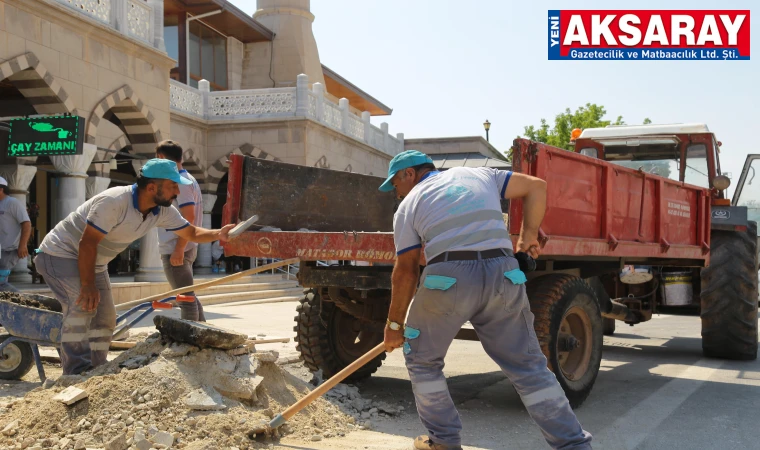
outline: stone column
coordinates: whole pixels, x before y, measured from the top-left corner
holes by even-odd
[[[153,12],[153,28],[154,40],[153,44],[156,49],[165,52],[166,50],[164,39],[164,0],[149,0],[149,4],[151,5]]]
[[[27,205],[27,190],[37,171],[36,167],[23,165],[5,165],[0,167],[0,175],[8,181],[8,187],[10,192],[10,196],[17,199],[25,206]],[[16,282],[27,283],[32,281],[31,275],[28,269],[28,258],[22,258],[18,262],[12,269],[9,279],[11,283]]]
[[[75,210],[86,201],[86,188],[87,170],[96,153],[97,147],[92,144],[84,143],[83,155],[49,156],[56,170],[63,174],[59,179],[59,186],[57,198],[54,201],[56,206],[57,216],[53,217],[52,226],[54,226]]]
[[[212,273],[212,260],[211,243],[207,243],[198,245],[198,253],[196,261],[195,273],[202,274]],[[209,229],[211,228],[211,213],[217,198],[217,196],[212,194],[203,194],[203,218],[202,227]]]
[[[108,188],[111,182],[111,178],[92,176],[86,179],[86,199],[88,200],[97,195],[101,193]]]
[[[164,282],[166,279],[160,257],[158,237],[158,233],[157,228],[153,228],[141,239],[140,246],[139,266],[138,271],[135,277],[135,282]]]

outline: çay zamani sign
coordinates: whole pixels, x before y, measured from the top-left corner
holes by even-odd
[[[77,116],[49,116],[45,117],[11,119],[7,155],[11,157],[65,155],[81,155],[83,148],[84,118]]]

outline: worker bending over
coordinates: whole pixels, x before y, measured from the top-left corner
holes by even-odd
[[[190,184],[191,180],[181,177],[173,160],[151,159],[143,166],[133,186],[110,188],[87,201],[55,226],[42,241],[34,263],[63,308],[63,325],[61,335],[61,358],[64,374],[79,374],[105,363],[116,322],[116,315],[106,265],[134,241],[141,238],[154,228],[164,228],[189,241],[200,243],[211,242],[218,239],[226,242],[231,224],[219,230],[209,230],[191,225],[171,203],[179,194],[179,184]]]
[[[392,299],[385,334],[386,351],[402,346],[420,418],[430,436],[419,436],[414,442],[414,449],[461,450],[461,421],[449,392],[443,372],[444,358],[451,343],[463,324],[470,321],[487,353],[502,369],[516,389],[530,415],[541,429],[547,442],[553,449],[590,449],[591,434],[583,430],[554,374],[549,370],[533,327],[534,317],[530,310],[525,285],[526,279],[515,258],[510,236],[503,220],[500,199],[523,198],[524,221],[517,247],[535,258],[539,256],[538,231],[546,209],[546,186],[544,181],[527,175],[488,168],[454,168],[439,173],[428,156],[410,149],[394,157],[390,163],[387,180],[379,188],[386,193],[395,189],[402,201],[394,217],[394,235],[397,257],[392,277]],[[419,267],[421,249],[423,242],[427,265],[420,278]]]

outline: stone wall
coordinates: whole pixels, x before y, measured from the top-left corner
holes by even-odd
[[[228,37],[227,42],[227,51],[228,89],[233,90],[237,90],[242,89],[243,71],[244,44],[238,40],[232,37]]]
[[[169,133],[169,91],[168,72],[173,63],[166,55],[147,45],[139,43],[71,9],[57,3],[38,0],[1,0],[0,5],[0,58],[7,60],[29,53],[33,54],[47,70],[51,76],[63,89],[64,95],[73,105],[79,115],[90,121],[92,113],[101,102],[125,85],[129,86],[135,101],[139,100],[150,111],[153,128],[167,137]],[[103,138],[98,134],[97,145],[108,146],[107,140],[115,137],[116,132],[107,126],[103,130]]]
[[[504,159],[506,157],[481,136],[473,136],[471,137],[429,138],[413,139],[405,139],[404,144],[405,150],[417,150],[429,154],[460,153],[478,153],[491,158]]]

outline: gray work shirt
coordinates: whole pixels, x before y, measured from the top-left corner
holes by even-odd
[[[173,201],[173,206],[179,210],[185,206],[194,205],[194,218],[191,224],[197,227],[202,227],[203,213],[202,195],[200,187],[195,178],[184,169],[179,171],[181,176],[192,181],[193,185],[179,185],[180,192],[177,198]],[[171,255],[175,249],[176,243],[178,238],[176,234],[165,229],[159,228],[158,232],[159,246],[159,251],[161,255]],[[185,248],[185,252],[196,248],[198,244],[193,242],[188,242]]]
[[[21,223],[31,221],[26,210],[26,206],[16,199],[7,195],[0,203],[0,248],[3,251],[10,251],[17,250],[21,234]]]
[[[419,182],[403,200],[394,216],[394,240],[398,256],[425,244],[424,252],[427,262],[445,251],[471,251],[503,248],[512,249],[512,243],[503,218],[500,200],[504,195],[512,172],[488,168],[468,168],[460,167],[441,172],[430,172]]]
[[[146,235],[152,228],[159,227],[175,231],[182,229],[190,225],[173,206],[167,207],[154,207],[144,218],[138,207],[138,189],[136,184],[131,186],[110,188],[90,199],[61,221],[45,237],[39,247],[40,251],[53,256],[78,260],[79,243],[86,225],[90,225],[105,235],[98,245],[96,263],[96,272],[105,271],[109,262],[136,240]]]

